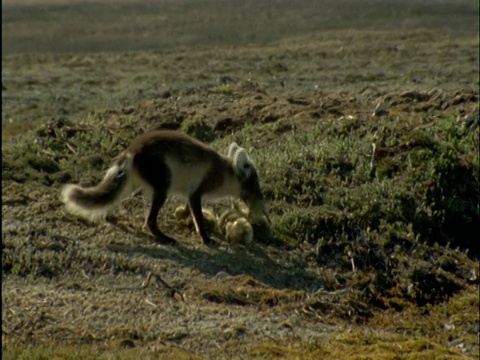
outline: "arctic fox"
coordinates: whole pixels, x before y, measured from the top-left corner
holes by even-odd
[[[253,216],[261,217],[267,214],[256,168],[244,149],[233,142],[229,147],[227,156],[220,154],[209,146],[179,131],[165,130],[156,130],[138,136],[124,152],[120,154],[106,173],[102,181],[94,187],[84,188],[78,185],[65,185],[60,197],[70,211],[89,217],[104,213],[140,187],[151,196],[151,206],[145,224],[160,244],[176,244],[175,240],[161,231],[157,224],[157,216],[168,195],[175,194],[184,196],[193,218],[196,230],[206,245],[211,241],[206,231],[202,213],[201,202],[203,197],[215,198],[230,197],[242,199],[248,206]]]

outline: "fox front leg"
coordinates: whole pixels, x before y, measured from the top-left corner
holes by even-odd
[[[192,215],[192,216],[196,231],[201,237],[203,241],[203,243],[207,245],[212,243],[212,241],[208,235],[206,231],[204,221],[201,205],[201,197],[199,193],[195,193],[191,195],[188,201],[188,206]]]

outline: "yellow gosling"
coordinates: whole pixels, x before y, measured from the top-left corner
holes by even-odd
[[[232,208],[228,209],[222,213],[218,220],[218,227],[224,232],[225,232],[227,223],[230,222],[234,223],[233,222],[239,218],[244,217],[246,216],[236,208]]]
[[[202,212],[204,220],[204,224],[207,230],[208,231],[215,234],[218,234],[219,232],[217,221],[217,217],[214,213],[213,211],[206,209],[202,209]]]
[[[243,244],[248,245],[253,241],[253,229],[251,225],[245,217],[242,217],[232,222],[227,222],[225,227],[226,239],[230,244],[235,245]]]
[[[174,215],[177,221],[186,220],[189,216],[190,218],[190,212],[187,206],[183,205],[181,205],[177,207],[176,208],[174,211]]]

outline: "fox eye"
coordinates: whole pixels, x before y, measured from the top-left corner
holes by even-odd
[[[250,178],[252,174],[253,165],[246,163],[242,166],[242,171],[243,173],[245,178]]]
[[[125,171],[123,170],[119,171],[115,176],[115,180],[116,179],[122,178],[125,174]]]

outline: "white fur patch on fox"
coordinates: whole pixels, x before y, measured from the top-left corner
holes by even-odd
[[[187,198],[193,194],[208,175],[212,171],[211,167],[213,164],[194,162],[196,163],[189,163],[181,162],[173,156],[166,155],[164,160],[171,172],[171,183],[169,191],[169,195],[179,195]],[[205,194],[205,198],[210,199],[215,199],[227,196],[238,196],[240,189],[239,185],[236,182],[227,180],[221,183],[219,187],[210,192]]]

